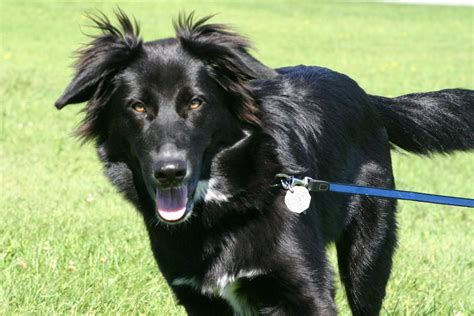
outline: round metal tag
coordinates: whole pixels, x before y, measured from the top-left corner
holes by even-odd
[[[311,197],[308,190],[302,186],[293,186],[293,192],[287,190],[284,201],[288,209],[292,212],[297,213],[301,213],[309,208]]]

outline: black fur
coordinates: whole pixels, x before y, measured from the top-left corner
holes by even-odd
[[[467,150],[472,149],[474,141],[474,130],[471,125],[474,120],[474,91],[465,89],[447,89],[441,91],[410,94],[391,99],[377,96],[369,96],[381,112],[391,142],[404,149],[415,153],[424,154],[437,152],[446,153],[455,150]]]
[[[222,25],[207,24],[207,17],[194,23],[192,16],[181,16],[175,25],[177,37],[144,43],[138,36],[138,29],[123,13],[118,12],[121,31],[111,25],[106,17],[93,18],[104,34],[97,36],[80,54],[74,79],[55,105],[60,109],[68,104],[88,101],[85,120],[80,128],[80,135],[95,140],[108,177],[143,215],[156,261],[178,300],[190,315],[270,314],[275,315],[336,315],[332,271],[324,250],[328,243],[336,242],[339,268],[353,315],[377,315],[380,311],[396,245],[395,202],[383,199],[327,193],[313,194],[310,208],[303,214],[292,214],[283,203],[284,191],[270,187],[276,173],[282,172],[334,181],[388,188],[394,188],[389,142],[415,153],[445,152],[474,149],[473,91],[456,89],[422,94],[412,94],[392,99],[368,95],[349,77],[324,68],[300,66],[271,70],[248,54],[249,41]],[[157,164],[172,157],[186,157],[186,175],[182,183],[189,193],[186,218],[180,224],[172,225],[158,219],[155,193],[163,189],[153,176]],[[204,101],[199,108],[191,110],[188,104],[193,97]],[[209,180],[210,185],[204,195],[199,186]]]

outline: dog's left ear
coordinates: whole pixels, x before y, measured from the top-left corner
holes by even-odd
[[[212,16],[204,17],[194,22],[194,14],[192,13],[187,16],[181,14],[178,19],[174,24],[177,39],[179,40],[183,48],[207,63],[210,74],[221,87],[229,93],[235,96],[239,101],[232,109],[243,122],[255,125],[260,125],[260,121],[258,117],[258,107],[248,87],[249,80],[258,79],[267,79],[275,77],[277,74],[274,70],[266,66],[250,55],[248,51],[251,46],[250,42],[244,37],[222,24],[207,24],[207,22]]]
[[[138,37],[139,33],[139,28],[136,22],[132,23],[128,17],[119,9],[116,14],[121,29],[113,26],[108,18],[102,14],[89,17],[95,23],[95,27],[101,30],[102,34],[93,37],[93,40],[78,51],[78,60],[75,66],[76,72],[74,77],[61,96],[55,103],[55,106],[60,109],[69,104],[79,103],[91,100],[96,96],[98,97],[107,84],[103,81],[111,80],[113,76],[127,65],[130,61],[140,50],[142,46],[142,40]]]

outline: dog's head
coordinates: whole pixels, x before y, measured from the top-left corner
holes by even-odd
[[[207,23],[208,17],[193,22],[193,15],[179,17],[175,24],[176,37],[148,42],[140,40],[138,24],[133,22],[120,10],[117,14],[120,28],[113,26],[107,17],[100,15],[91,18],[103,33],[96,37],[79,52],[75,76],[55,105],[59,109],[69,104],[88,101],[85,119],[77,132],[87,140],[96,140],[99,146],[106,143],[113,144],[114,154],[120,156],[143,181],[148,195],[155,201],[157,215],[165,222],[174,223],[183,221],[192,210],[198,181],[208,177],[212,159],[218,152],[242,138],[244,128],[254,128],[259,126],[258,108],[248,87],[249,80],[273,76],[273,71],[261,64],[248,54],[249,43],[246,39],[221,25]]]

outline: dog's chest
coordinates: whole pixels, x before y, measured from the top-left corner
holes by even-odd
[[[210,296],[217,296],[225,300],[234,310],[235,314],[247,316],[258,315],[256,307],[252,304],[250,299],[246,293],[242,291],[241,282],[244,279],[251,279],[264,274],[261,270],[256,269],[254,270],[242,270],[235,274],[224,273],[217,276],[210,276],[203,279],[202,282],[198,277],[177,278],[172,281],[172,285],[177,286],[187,286],[192,288],[203,295]]]

